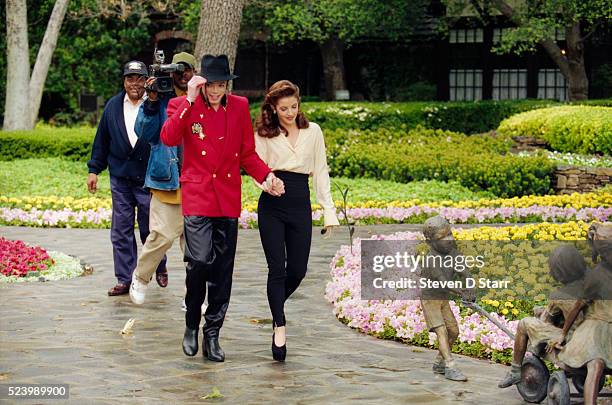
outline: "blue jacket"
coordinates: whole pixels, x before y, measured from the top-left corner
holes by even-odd
[[[139,182],[144,182],[150,151],[149,143],[139,138],[134,147],[130,143],[125,124],[123,106],[125,90],[110,99],[105,107],[93,142],[91,159],[87,162],[89,173],[99,174],[108,167],[111,176],[121,177]]]
[[[167,118],[166,110],[169,100],[173,94],[155,102],[151,102],[147,99],[141,106],[135,124],[135,130],[140,139],[150,143],[151,147],[151,151],[148,163],[145,180],[145,187],[160,190],[175,190],[179,188],[179,167],[178,148],[164,145],[160,140],[160,133],[163,125]]]

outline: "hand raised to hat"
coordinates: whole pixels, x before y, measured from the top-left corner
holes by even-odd
[[[187,100],[191,103],[195,102],[198,95],[202,86],[206,84],[207,80],[201,76],[195,75],[189,80],[188,85],[187,96]]]

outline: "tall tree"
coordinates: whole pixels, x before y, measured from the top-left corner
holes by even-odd
[[[235,61],[243,9],[246,0],[201,0],[200,19],[195,50],[195,55],[198,61],[206,54],[210,54],[214,55],[225,54],[228,56],[231,68],[233,69]]]
[[[6,7],[7,29],[7,85],[4,122],[3,126],[4,130],[33,129],[38,115],[42,95],[52,56],[56,46],[60,30],[68,5],[68,0],[56,0],[36,60],[31,77],[30,72],[27,16],[27,5],[26,0],[7,0]]]
[[[316,42],[319,46],[323,63],[326,99],[335,99],[336,91],[346,89],[346,83],[343,52],[345,48],[358,38],[376,37],[394,41],[407,39],[413,29],[423,14],[427,1],[421,0],[408,1],[401,0],[252,0],[246,11],[250,25],[264,27],[273,42],[282,45],[298,40],[308,40]]]
[[[534,51],[537,45],[541,46],[558,67],[568,83],[568,100],[582,100],[588,98],[589,85],[585,66],[584,55],[585,42],[602,24],[608,24],[612,18],[612,3],[608,0],[528,0],[520,1],[492,0],[446,0],[449,10],[449,15],[456,15],[459,10],[465,10],[465,6],[472,7],[486,24],[491,20],[493,14],[501,13],[516,26],[503,36],[500,44],[493,49],[497,52],[502,53]],[[566,50],[557,45],[555,32],[559,29],[565,33]]]
[[[5,114],[3,127],[5,130],[22,129],[27,129],[27,116],[23,113],[28,110],[28,94],[30,63],[29,64],[27,26],[27,9],[26,2],[22,0],[7,0],[6,7],[7,33],[7,76],[6,95]]]

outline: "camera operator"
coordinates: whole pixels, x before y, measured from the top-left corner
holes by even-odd
[[[177,96],[186,95],[187,84],[194,74],[195,57],[189,53],[181,52],[173,56],[172,64],[183,65],[172,73],[173,88],[163,92],[159,91],[158,75],[153,75],[144,83],[148,98],[141,107],[136,121],[135,130],[142,139],[150,143],[151,151],[145,178],[145,187],[151,190],[150,219],[150,233],[144,245],[133,275],[130,291],[130,298],[136,304],[142,304],[145,300],[147,286],[154,273],[175,239],[180,238],[180,248],[184,248],[183,229],[183,221],[179,181],[180,159],[181,152],[180,147],[169,147],[160,142],[160,131],[167,118],[166,110],[169,100]],[[168,275],[165,265],[162,270],[156,272],[156,281],[160,287],[166,287],[168,283]]]

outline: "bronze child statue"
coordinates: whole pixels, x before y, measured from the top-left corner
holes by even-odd
[[[551,352],[556,342],[561,340],[564,323],[568,318],[584,287],[584,278],[587,266],[583,258],[573,245],[565,244],[555,249],[549,257],[549,267],[551,276],[564,286],[550,293],[548,306],[542,311],[537,312],[538,308],[533,309],[537,316],[524,318],[519,321],[515,338],[511,369],[499,384],[499,388],[505,388],[521,382],[521,367],[528,345],[534,350],[541,345],[547,345],[547,351]],[[570,336],[573,331],[582,320],[581,316],[569,332]]]
[[[423,313],[428,329],[436,333],[439,347],[439,352],[433,364],[433,372],[453,381],[467,381],[465,375],[457,368],[451,353],[451,349],[459,334],[458,324],[450,308],[449,299],[450,294],[459,295],[468,300],[474,300],[474,295],[468,290],[460,290],[452,288],[432,288],[428,289],[421,289],[421,304]],[[442,258],[458,254],[449,222],[441,216],[436,216],[425,220],[423,233],[430,249],[429,256]],[[456,272],[453,267],[430,265],[421,268],[421,276],[433,281],[447,281],[468,276],[468,272]]]
[[[576,369],[587,367],[587,373],[584,385],[583,397],[585,405],[596,405],[599,388],[599,382],[606,371],[612,370],[612,223],[594,224],[590,227],[587,238],[592,248],[594,263],[601,256],[601,260],[596,267],[585,275],[584,287],[582,296],[575,304],[563,330],[562,336],[553,344],[559,349],[558,360],[567,366]],[[572,327],[582,314],[584,321],[577,326],[571,336],[567,333],[567,329]]]

